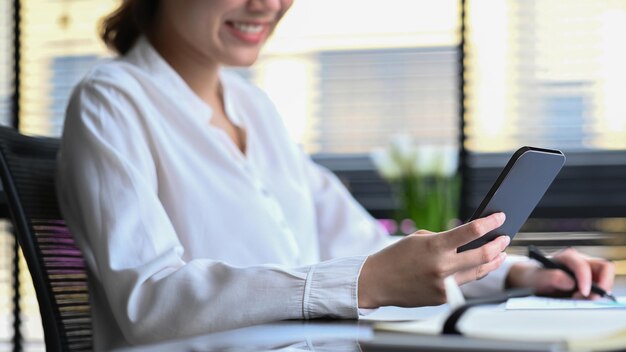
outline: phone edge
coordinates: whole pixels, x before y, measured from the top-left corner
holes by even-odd
[[[516,150],[500,173],[490,189],[474,212],[465,223],[475,220],[481,214],[508,174],[519,158],[528,151],[535,151],[560,155],[565,159],[565,156],[561,150],[551,149],[528,146],[524,146]]]

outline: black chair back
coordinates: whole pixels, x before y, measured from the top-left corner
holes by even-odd
[[[56,157],[60,140],[53,138],[23,136],[11,128],[0,127],[0,173],[8,207],[11,215],[15,233],[27,263],[33,282],[39,305],[45,337],[46,349],[50,351],[85,351],[92,350],[92,328],[86,268],[83,257],[66,225],[59,211],[55,189]]]

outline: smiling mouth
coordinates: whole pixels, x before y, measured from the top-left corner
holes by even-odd
[[[240,22],[230,22],[229,24],[236,29],[244,33],[251,34],[255,34],[259,33],[263,30],[264,26],[259,24],[255,24]]]
[[[258,44],[264,41],[268,34],[269,33],[270,25],[269,23],[252,22],[236,21],[226,21],[226,27],[233,36],[238,39],[242,42],[248,44]]]

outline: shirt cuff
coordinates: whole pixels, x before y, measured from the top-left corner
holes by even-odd
[[[306,280],[303,301],[303,317],[306,319],[312,319],[324,317],[343,318],[357,319],[359,315],[358,310],[358,279],[360,271],[367,257],[365,256],[357,256],[355,257],[341,258],[324,262],[311,266]]]
[[[487,296],[504,291],[506,278],[512,266],[516,263],[529,261],[529,257],[514,255],[509,255],[500,267],[481,279],[467,283],[461,286],[461,289],[465,297],[469,298]]]
[[[358,308],[358,312],[359,316],[366,316],[371,314],[379,309],[380,308]]]

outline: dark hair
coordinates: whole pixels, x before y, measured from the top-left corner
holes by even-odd
[[[159,0],[123,0],[122,4],[114,11],[105,17],[102,22],[100,28],[100,35],[105,44],[111,49],[115,50],[118,54],[123,55],[129,51],[139,37],[147,31],[155,16],[159,4]]]

